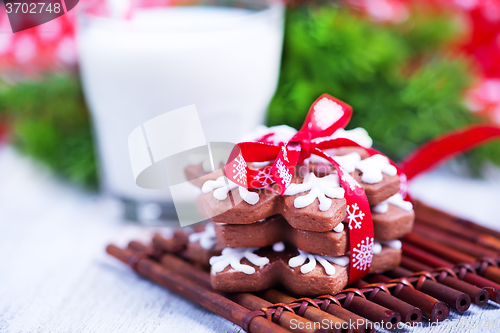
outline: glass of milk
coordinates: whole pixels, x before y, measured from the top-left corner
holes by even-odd
[[[162,5],[150,0],[131,3],[123,0],[109,0],[99,5],[87,8],[80,13],[78,40],[81,76],[86,99],[92,114],[95,135],[100,157],[102,186],[104,192],[125,202],[128,217],[142,220],[161,218],[172,213],[171,197],[168,190],[140,189],[135,183],[131,169],[127,143],[128,136],[133,129],[155,116],[192,104],[196,105],[207,141],[239,142],[242,136],[263,122],[265,111],[275,91],[279,72],[283,33],[284,7],[280,1],[264,0],[233,1],[229,0],[198,1],[190,0],[187,5]]]

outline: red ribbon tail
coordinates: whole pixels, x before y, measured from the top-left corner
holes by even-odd
[[[500,127],[488,125],[477,125],[472,126],[445,134],[427,143],[408,155],[401,163],[401,167],[409,180],[420,174],[433,168],[451,159],[459,154],[486,143],[500,138]]]

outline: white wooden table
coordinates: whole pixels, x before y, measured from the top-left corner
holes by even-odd
[[[167,290],[137,275],[128,268],[105,253],[105,247],[109,243],[125,246],[130,239],[148,239],[155,230],[122,221],[116,216],[116,208],[110,201],[84,193],[58,181],[28,160],[21,157],[9,147],[2,147],[0,151],[0,332],[198,332],[241,332],[240,328]],[[486,224],[499,223],[499,219],[494,212],[500,201],[500,185],[492,182],[465,181],[432,174],[417,181],[414,185],[414,193],[420,198],[425,195],[432,201],[449,210],[459,212],[466,217],[475,218]],[[465,317],[475,319],[500,318],[500,307],[494,304],[481,309],[472,305]],[[459,191],[471,192],[478,197],[487,193],[494,197],[488,202],[476,198],[475,209],[469,209],[460,199]],[[452,200],[451,194],[438,195],[436,188],[449,188],[456,198]],[[443,327],[434,330],[425,323],[423,331],[444,331]],[[453,313],[449,319],[457,317]]]

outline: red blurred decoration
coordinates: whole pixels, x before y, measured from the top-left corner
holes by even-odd
[[[412,8],[416,6],[420,8],[425,7],[430,11],[445,10],[462,18],[466,32],[464,39],[458,43],[456,49],[457,54],[464,54],[474,61],[480,74],[479,83],[465,93],[466,103],[471,111],[500,125],[500,0],[349,0],[350,4],[366,13],[373,21],[392,24],[401,23],[408,18]]]
[[[470,39],[464,42],[461,50],[475,59],[481,71],[482,77],[480,82],[474,87],[467,92],[466,97],[468,106],[472,111],[488,118],[499,125],[500,123],[500,20],[500,0],[454,0],[467,14],[470,21]]]
[[[24,75],[29,75],[36,74],[42,71],[52,70],[58,68],[73,68],[77,62],[77,58],[75,40],[76,18],[76,10],[71,10],[66,14],[44,24],[24,31],[13,33],[9,23],[5,7],[3,4],[0,8],[0,70],[2,73],[9,72],[17,72]]]

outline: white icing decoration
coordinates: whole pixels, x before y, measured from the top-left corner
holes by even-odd
[[[388,247],[400,250],[402,248],[402,244],[400,240],[392,240],[390,241],[386,241],[382,242],[381,241],[382,245],[388,246]]]
[[[411,202],[407,201],[404,200],[402,195],[399,193],[398,193],[386,200],[388,203],[396,206],[404,210],[409,211],[413,210],[413,206]]]
[[[328,210],[331,206],[333,201],[328,198],[343,199],[345,193],[344,189],[339,185],[338,176],[333,174],[320,178],[316,177],[314,173],[308,173],[301,184],[291,184],[284,193],[286,195],[293,195],[304,192],[309,191],[306,195],[295,198],[294,203],[294,208],[302,208],[308,206],[314,202],[317,197],[319,201],[319,208],[322,212]]]
[[[267,127],[263,125],[260,125],[253,131],[242,137],[242,141],[245,142],[251,141],[255,141],[270,133],[275,133],[266,139],[276,145],[282,142],[285,143],[289,141],[297,132],[297,130],[291,127],[286,125],[282,125],[270,127]]]
[[[373,249],[373,254],[379,254],[382,250],[382,244],[378,242],[374,242]]]
[[[373,213],[378,213],[383,214],[387,212],[389,207],[387,200],[382,202],[372,207],[372,209],[371,209]]]
[[[199,242],[200,246],[204,249],[208,250],[210,249],[216,244],[217,240],[213,224],[211,223],[207,223],[204,231],[196,233],[193,233],[189,235],[189,241],[190,243]]]
[[[370,157],[360,161],[355,165],[356,169],[360,170],[363,174],[361,178],[362,181],[369,184],[373,184],[382,181],[383,177],[382,173],[388,174],[390,176],[394,176],[397,174],[397,170],[394,166],[390,164],[389,160],[387,157],[380,154],[377,154]]]
[[[314,143],[318,143],[329,140],[339,138],[344,138],[349,139],[353,141],[366,148],[371,148],[373,141],[364,128],[359,127],[352,130],[339,129],[330,136],[328,137],[320,137],[310,140]]]
[[[238,187],[240,196],[244,201],[251,205],[255,205],[259,200],[259,194],[255,192],[252,192],[247,189],[232,182],[223,176],[222,176],[214,180],[208,180],[203,184],[202,189],[202,193],[208,193],[213,191],[213,196],[218,200],[222,201],[226,199],[228,192]]]
[[[316,266],[318,262],[323,266],[327,275],[335,275],[335,267],[331,263],[338,264],[336,265],[346,266],[350,260],[346,257],[334,257],[312,254],[299,250],[298,249],[299,255],[289,259],[288,265],[293,268],[300,266],[301,273],[306,274],[312,271]],[[307,264],[305,264],[306,260],[309,260]]]
[[[329,261],[337,265],[342,266],[347,266],[349,263],[349,257],[347,256],[333,257],[327,256],[323,256]]]
[[[315,104],[314,109],[314,117],[316,124],[316,126],[324,130],[331,126],[343,116],[344,112],[341,106],[337,103],[325,97],[320,100]]]
[[[414,208],[411,202],[405,201],[400,193],[398,193],[386,200],[374,206],[373,205],[372,211],[376,213],[386,213],[388,210],[388,205],[390,204],[398,207],[406,211],[410,211]]]
[[[218,273],[223,271],[226,267],[230,265],[234,270],[238,272],[242,272],[246,274],[255,274],[255,268],[251,266],[239,263],[244,257],[252,263],[252,264],[261,268],[269,263],[269,259],[264,257],[260,257],[253,252],[259,248],[224,248],[220,256],[215,256],[210,258],[210,262],[212,273]]]
[[[364,147],[369,148],[373,145],[373,141],[366,130],[363,128],[359,127],[351,130],[345,130],[341,128],[337,130],[337,131],[333,133],[332,138],[344,138],[349,139],[355,142]]]
[[[343,223],[339,223],[333,230],[335,232],[341,232],[343,231],[345,226],[344,225]]]
[[[274,244],[273,244],[272,248],[274,249],[272,250],[276,252],[280,252],[284,251],[285,247],[284,243],[283,242],[279,242]]]
[[[359,153],[353,152],[348,154],[340,156],[332,156],[333,160],[340,164],[345,170],[345,171],[349,173],[354,172],[355,168],[355,164],[361,160]],[[308,158],[303,161],[308,164],[309,162],[316,163],[325,163],[331,165],[330,161],[322,157],[313,154]],[[332,155],[336,153],[336,149],[330,149],[323,151],[327,154]]]

